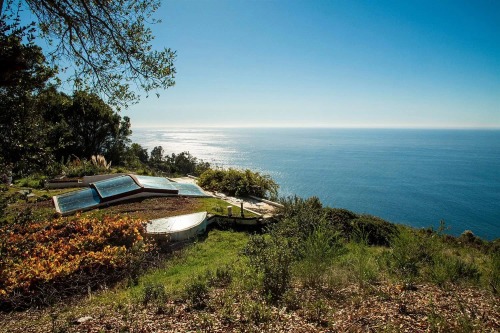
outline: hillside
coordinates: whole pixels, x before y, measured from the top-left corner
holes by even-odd
[[[212,332],[243,331],[303,332],[362,331],[385,332],[492,332],[500,330],[499,271],[497,244],[485,242],[469,234],[457,239],[431,230],[419,231],[391,224],[375,217],[363,216],[344,210],[325,208],[315,198],[307,200],[288,199],[277,223],[264,230],[239,228],[225,225],[212,227],[206,236],[186,245],[141,252],[140,261],[131,261],[137,266],[101,264],[92,267],[97,275],[78,273],[81,280],[71,280],[76,276],[70,274],[52,284],[66,289],[24,309],[5,309],[0,315],[0,332],[170,332],[189,331]],[[49,224],[57,220],[61,228],[77,221],[130,221],[143,221],[151,218],[176,215],[201,210],[218,210],[226,204],[213,199],[155,198],[115,205],[62,220],[52,218],[53,212],[48,196],[53,192],[34,191],[36,197],[24,197],[11,188],[2,195],[8,198],[2,228],[25,228],[48,221],[40,230],[51,231]],[[2,250],[2,267],[6,267],[8,254]],[[134,252],[127,253],[128,259],[133,258]],[[3,234],[3,249],[7,245]]]

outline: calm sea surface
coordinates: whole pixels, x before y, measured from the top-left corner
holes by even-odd
[[[280,184],[280,195],[296,194],[301,197],[318,196],[325,205],[346,208],[359,213],[366,213],[382,217],[390,221],[420,227],[439,226],[439,221],[443,219],[450,228],[449,233],[457,235],[467,229],[484,238],[491,239],[500,237],[500,131],[448,130],[288,129],[165,129],[135,129],[131,139],[149,149],[161,144],[167,153],[188,151],[195,156],[218,166],[247,168],[269,174]]]

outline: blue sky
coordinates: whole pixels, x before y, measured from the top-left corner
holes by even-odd
[[[500,5],[499,1],[297,1],[176,1],[164,1],[157,14],[164,22],[154,27],[156,48],[169,47],[178,52],[176,86],[160,93],[160,98],[151,96],[121,113],[130,116],[134,127],[158,126],[308,126],[341,127],[500,127]]]

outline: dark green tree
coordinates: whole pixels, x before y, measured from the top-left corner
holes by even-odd
[[[123,156],[123,164],[130,167],[135,168],[139,168],[144,167],[148,163],[149,157],[147,149],[142,147],[141,145],[136,143],[132,143],[126,150]]]
[[[151,164],[158,164],[162,162],[163,162],[163,157],[164,151],[163,147],[159,146],[157,146],[152,149],[149,160]]]
[[[143,148],[140,144],[136,143],[132,143],[129,150],[130,150],[131,153],[138,158],[140,162],[145,163],[147,163],[149,158],[149,156],[146,148]]]
[[[121,118],[115,111],[98,96],[87,92],[80,91],[74,93],[71,105],[63,109],[63,113],[59,123],[65,122],[69,131],[70,142],[65,146],[64,151],[87,159],[93,155],[101,154],[109,158],[109,154],[115,153],[126,146],[128,142],[130,133],[130,121],[128,117]]]
[[[15,70],[3,70],[0,76],[0,151],[4,165],[9,165],[16,175],[22,175],[37,171],[47,166],[51,159],[51,153],[46,144],[47,127],[43,117],[36,106],[36,98],[46,86],[48,80],[54,76],[55,70],[46,65],[45,58],[40,48],[33,43],[33,38],[30,27],[20,27],[6,24],[2,21],[0,25],[0,62],[6,61],[1,66],[9,66],[16,65]]]
[[[116,0],[112,1],[64,0],[57,1],[49,0],[1,0],[0,11],[2,22],[18,25],[20,20],[18,13],[20,8],[27,7],[36,17],[36,32],[39,37],[45,39],[51,47],[47,54],[51,64],[62,66],[61,71],[68,71],[70,81],[74,83],[76,90],[88,90],[98,94],[112,105],[119,106],[137,101],[139,97],[135,91],[137,87],[148,92],[167,88],[174,84],[175,70],[174,66],[175,52],[167,48],[160,51],[154,50],[151,45],[154,37],[149,26],[160,22],[152,16],[161,4],[161,0]],[[14,65],[0,67],[0,77],[10,83],[16,83],[10,78],[16,75],[17,71],[27,66],[19,59],[9,58]]]
[[[118,127],[116,128],[111,141],[109,141],[109,145],[104,153],[108,161],[113,161],[113,163],[117,165],[121,165],[126,163],[127,156],[127,151],[131,143],[130,136],[132,134],[130,118],[126,116],[121,119]]]

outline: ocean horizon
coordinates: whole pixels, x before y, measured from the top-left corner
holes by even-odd
[[[391,222],[404,224],[419,228],[426,227],[438,228],[442,219],[447,224],[447,233],[458,235],[465,230],[470,230],[480,237],[491,240],[500,237],[500,129],[442,129],[332,128],[321,127],[311,128],[276,127],[256,128],[204,127],[188,128],[133,128],[132,140],[150,151],[154,146],[162,146],[167,154],[189,151],[192,155],[217,167],[247,168],[270,175],[280,185],[279,196],[296,195],[302,197],[317,196],[327,206],[350,209],[355,212],[379,216]]]

